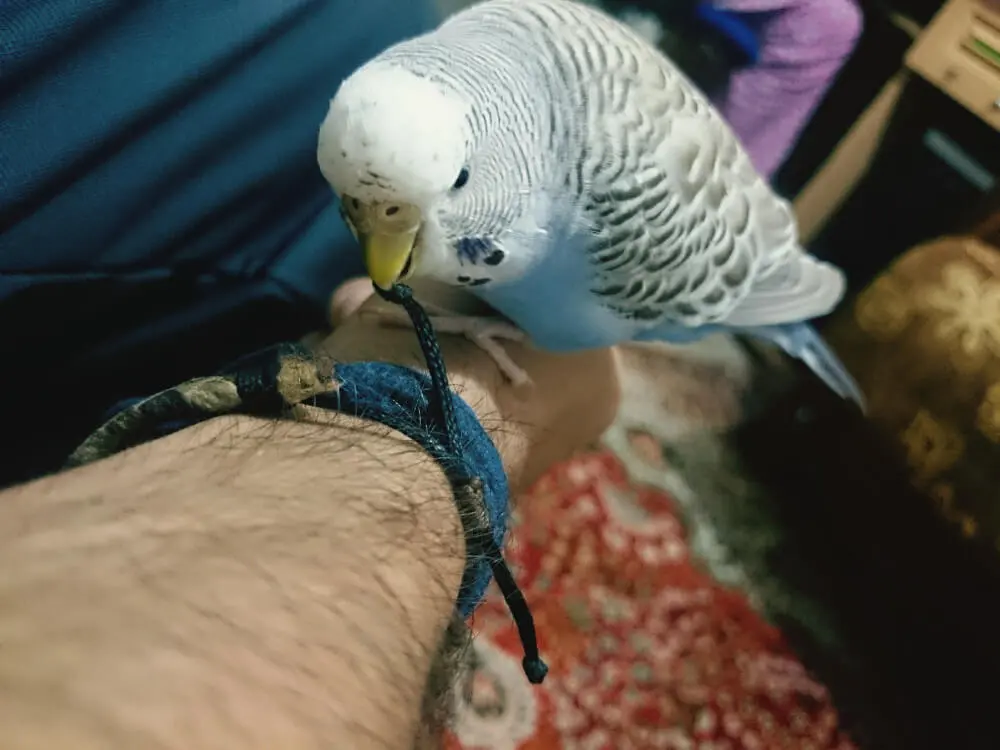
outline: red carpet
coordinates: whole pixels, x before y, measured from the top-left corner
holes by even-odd
[[[494,591],[475,616],[475,665],[459,686],[456,725],[447,750],[772,750],[851,750],[855,747],[838,728],[838,719],[825,687],[812,679],[785,645],[781,633],[760,619],[740,592],[725,588],[697,568],[690,556],[674,500],[662,490],[629,482],[622,464],[609,450],[585,454],[552,469],[520,503],[508,558],[533,610],[550,674],[541,688],[530,687],[520,669],[520,645],[501,597]]]

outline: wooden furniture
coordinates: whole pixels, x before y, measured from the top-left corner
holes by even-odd
[[[1000,9],[992,10],[984,3],[973,0],[953,0],[946,5],[912,47],[906,57],[906,66],[949,95],[969,111],[1000,132]]]
[[[923,30],[900,16],[893,21],[913,34],[914,40],[902,69],[886,83],[881,92],[848,132],[835,150],[796,198],[795,207],[804,241],[808,243],[817,235],[864,177],[871,162],[881,146],[887,128],[903,97],[912,76],[920,76],[993,128],[1000,132],[1000,9],[996,2],[979,0],[950,0]]]

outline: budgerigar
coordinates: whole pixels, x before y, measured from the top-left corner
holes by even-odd
[[[625,25],[593,7],[569,0],[488,0],[452,16],[433,32],[396,44],[360,68],[340,85],[319,132],[318,161],[323,174],[341,199],[344,216],[363,245],[369,275],[383,289],[409,278],[427,278],[468,289],[514,325],[468,317],[435,320],[448,331],[464,332],[490,349],[513,380],[522,375],[492,339],[525,334],[535,346],[557,352],[600,347],[631,341],[687,342],[723,329],[768,339],[803,361],[841,396],[863,402],[855,381],[807,321],[833,310],[845,291],[842,272],[803,251],[792,209],[757,173],[729,127],[694,85],[662,54]]]

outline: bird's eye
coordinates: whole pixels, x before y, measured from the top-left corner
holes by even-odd
[[[469,179],[470,175],[468,167],[463,167],[460,171],[453,185],[452,189],[457,190],[465,186]]]

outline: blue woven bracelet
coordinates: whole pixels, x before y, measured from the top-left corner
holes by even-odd
[[[316,396],[311,400],[315,405],[380,423],[405,435],[423,448],[441,466],[453,490],[465,532],[468,562],[462,580],[457,606],[462,617],[468,617],[480,603],[492,578],[496,579],[514,618],[524,649],[523,668],[530,682],[540,684],[549,670],[539,656],[532,615],[501,554],[507,525],[510,492],[499,454],[474,412],[457,394],[449,390],[458,440],[450,439],[439,420],[435,419],[433,381],[428,375],[399,365],[375,362],[336,365],[333,373],[338,386],[334,391]]]
[[[499,454],[471,408],[457,394],[451,393],[462,450],[450,451],[440,426],[434,423],[430,400],[432,385],[429,375],[398,365],[376,362],[337,364],[333,373],[338,386],[335,391],[315,397],[313,403],[318,406],[380,423],[401,433],[422,447],[441,467],[452,486],[461,485],[476,477],[481,479],[482,500],[492,544],[487,546],[502,548],[507,525],[509,494],[506,477]],[[471,549],[461,588],[457,607],[463,616],[469,616],[481,602],[492,576],[490,562],[483,554],[485,550]]]

